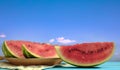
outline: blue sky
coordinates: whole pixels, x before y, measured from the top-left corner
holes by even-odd
[[[120,55],[119,52],[120,48],[117,46],[120,46],[120,0],[6,0],[0,0],[0,34],[7,36],[3,38],[0,38],[1,41],[6,40],[26,40],[42,42],[48,42],[52,39],[57,40],[60,38],[65,38],[64,42],[65,41],[71,40],[76,42],[75,43],[87,42],[106,41],[113,41],[116,43],[117,47],[117,51],[116,55]],[[58,42],[53,42],[56,43]],[[120,57],[116,57],[119,58],[120,58]]]

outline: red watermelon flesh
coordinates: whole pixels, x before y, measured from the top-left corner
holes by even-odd
[[[87,43],[79,44],[68,46],[62,46],[58,48],[57,47],[57,51],[61,58],[67,62],[73,64],[73,65],[82,66],[92,66],[103,63],[104,62],[110,58],[113,53],[114,49],[114,43],[112,42],[97,42],[95,43]]]
[[[34,43],[34,47],[32,44],[31,42],[31,44],[27,43],[25,46],[25,47],[27,50],[27,52],[30,52],[28,53],[35,57],[39,57],[50,58],[55,58],[59,56],[57,54],[54,46],[49,44],[43,43]]]

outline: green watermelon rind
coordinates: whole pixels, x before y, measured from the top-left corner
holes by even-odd
[[[8,53],[5,48],[2,48],[2,51],[5,51],[3,53],[5,57],[8,57],[12,55]]]
[[[22,46],[22,51],[24,56],[26,57],[24,58],[30,58],[29,54],[25,51],[23,47]]]
[[[59,46],[55,46],[55,48],[59,57],[64,61],[69,64],[80,67],[92,67],[97,66],[101,64],[106,62],[107,61],[113,56],[115,49],[115,47],[114,47],[112,52],[109,56],[109,57],[102,61],[97,63],[91,64],[81,64],[83,63],[79,64],[73,64],[75,63],[63,57],[59,49],[61,47]]]
[[[9,55],[8,54],[3,44],[2,47],[2,51],[5,57]]]
[[[12,57],[16,58],[19,57],[15,55],[8,47],[6,41],[4,41],[2,47],[2,51],[6,58],[7,57]]]
[[[29,51],[25,45],[23,43],[22,47],[22,51],[25,57],[28,58],[43,58]]]
[[[5,56],[7,56],[7,53],[5,49],[4,50],[4,45],[2,45],[2,51]]]

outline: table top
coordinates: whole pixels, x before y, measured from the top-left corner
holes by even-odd
[[[73,66],[65,67],[56,67],[48,69],[45,70],[120,70],[120,62],[107,62],[105,63],[100,65],[93,68],[82,68]]]
[[[62,67],[64,66],[59,66],[51,68],[43,69],[46,70],[120,70],[120,62],[107,62],[105,63],[100,65],[93,68],[83,68],[72,66],[73,65]],[[0,70],[10,70],[8,69],[3,69],[1,68]]]

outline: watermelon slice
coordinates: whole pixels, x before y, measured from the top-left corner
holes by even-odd
[[[104,62],[105,62],[111,58],[114,52],[114,43],[112,42],[96,42],[94,43],[86,43],[78,44],[67,46],[63,46],[59,47],[61,46],[56,46],[56,48],[57,52],[61,59],[68,63],[69,63],[76,66],[89,67],[98,65],[103,63]]]
[[[5,56],[6,57],[13,57],[20,58],[24,58],[24,56],[22,52],[22,44],[25,42],[21,41],[16,41],[10,40],[8,41],[4,41],[3,46],[2,44],[2,49],[3,53]]]
[[[57,54],[54,46],[49,44],[41,43],[34,43],[34,45],[32,45],[32,42],[31,44],[27,44],[23,45],[22,49],[25,57],[28,58],[58,58],[58,55]]]

